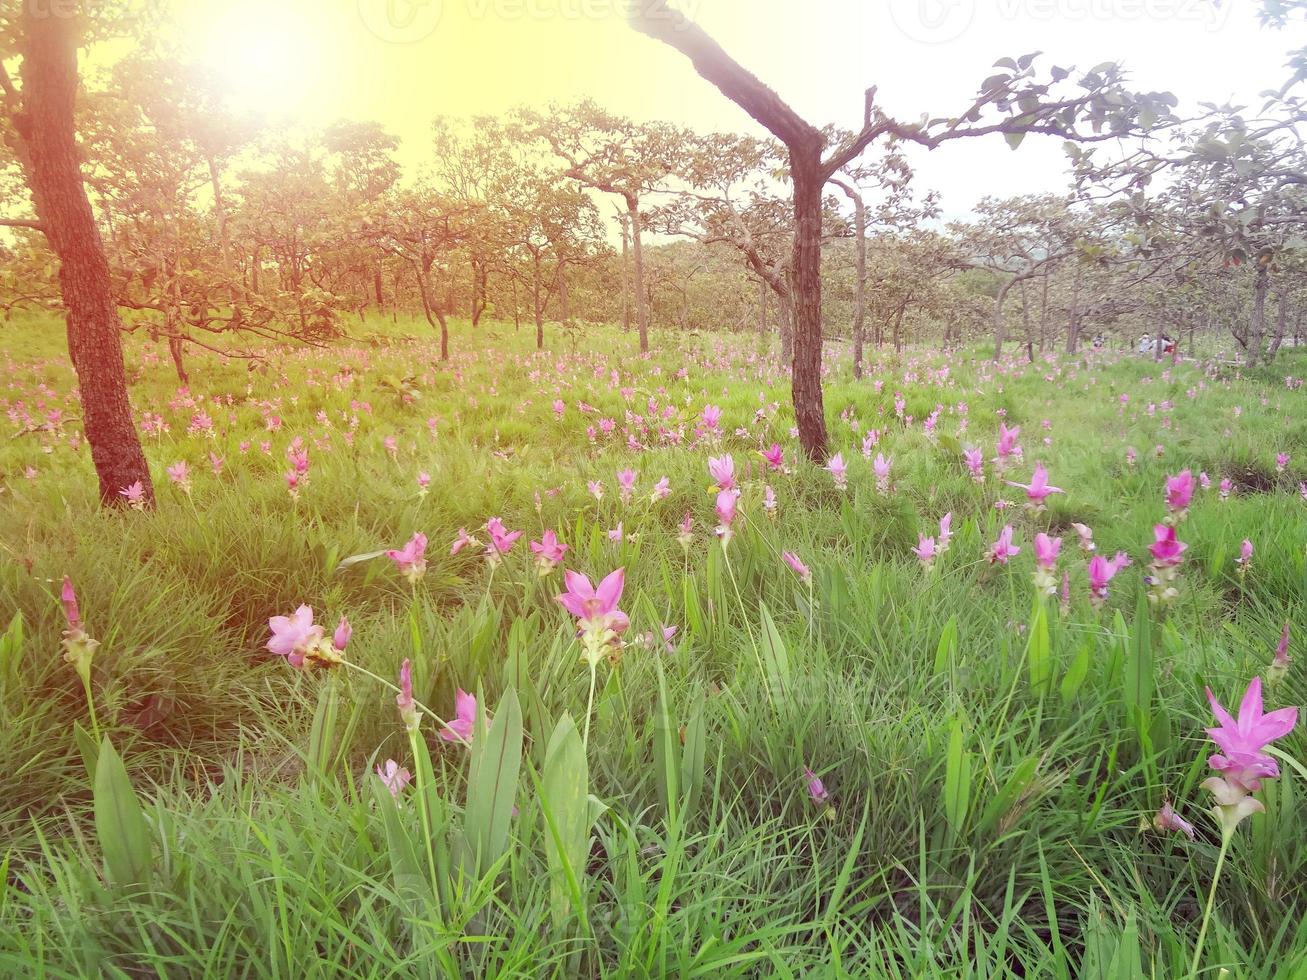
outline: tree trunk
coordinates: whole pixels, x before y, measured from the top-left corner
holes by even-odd
[[[622,309],[622,328],[624,333],[629,333],[631,325],[630,319],[631,313],[631,292],[629,261],[630,244],[629,225],[629,216],[619,214],[622,243],[621,274]]]
[[[1074,283],[1070,315],[1068,324],[1067,345],[1066,349],[1068,354],[1073,355],[1077,353],[1079,333],[1081,324],[1080,300],[1082,279],[1079,265],[1077,265]]]
[[[1018,281],[1018,277],[1015,276],[1001,287],[996,299],[993,314],[994,353],[993,360],[997,363],[1001,358],[1002,349],[1005,338],[1005,325],[1003,317],[1003,305],[1008,292]]]
[[[1246,362],[1249,368],[1256,367],[1260,361],[1265,330],[1265,307],[1269,281],[1269,272],[1267,264],[1260,261],[1254,278],[1253,304],[1248,332]]]
[[[792,301],[789,295],[778,297],[778,329],[781,345],[781,362],[789,366],[793,358],[793,327],[794,317]]]
[[[1286,290],[1282,288],[1277,291],[1277,308],[1275,333],[1266,354],[1265,363],[1271,363],[1277,355],[1281,346],[1286,332],[1288,299]]]
[[[1028,362],[1033,363],[1033,340],[1031,330],[1031,324],[1028,293],[1024,280],[1020,286],[1020,295],[1023,326]]]
[[[384,313],[384,297],[382,271],[379,264],[373,271],[373,285],[375,302],[378,308]]]
[[[760,337],[765,344],[768,338],[767,327],[767,298],[768,286],[765,280],[760,279],[759,284],[759,324],[758,329]]]
[[[866,234],[867,226],[865,202],[861,194],[853,185],[838,181],[832,181],[844,191],[854,205],[855,263],[855,302],[852,329],[853,373],[856,380],[863,377],[864,333],[866,306],[866,283],[867,251]]]
[[[893,344],[896,353],[902,353],[902,345],[901,328],[907,306],[906,302],[898,307],[894,317],[892,330]]]
[[[154,499],[150,474],[134,424],[127,389],[121,338],[121,323],[112,292],[108,263],[83,182],[74,126],[74,108],[78,82],[73,19],[52,15],[37,3],[23,6],[22,108],[12,119],[30,161],[29,182],[37,216],[60,263],[59,278],[65,312],[69,352],[78,379],[83,415],[83,427],[98,477],[100,502],[106,506],[122,505],[125,499],[118,491],[139,481],[151,506]]]
[[[823,462],[828,448],[822,387],[821,250],[823,176],[819,142],[811,147],[795,146],[790,148],[795,220],[792,283],[794,314],[794,334],[792,368],[792,396],[801,445],[811,460]]]
[[[543,308],[541,290],[541,278],[540,257],[538,253],[533,256],[533,305],[536,330],[536,341],[537,349],[543,349],[544,333]]]
[[[643,288],[644,273],[641,220],[638,200],[633,194],[626,198],[631,231],[634,281],[637,300],[636,315],[640,350],[642,354],[648,351],[648,327],[649,313]]]
[[[557,269],[558,287],[558,292],[561,322],[565,324],[570,321],[570,297],[567,280],[565,263],[560,262]]]

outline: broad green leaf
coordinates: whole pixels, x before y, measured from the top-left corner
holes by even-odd
[[[550,908],[555,927],[560,927],[576,912],[583,910],[585,869],[589,851],[591,808],[588,786],[588,767],[582,739],[570,715],[565,713],[556,724],[547,749],[540,784],[540,805],[546,824],[544,847],[550,878]]]
[[[107,737],[101,743],[94,781],[94,823],[108,878],[117,887],[143,886],[149,883],[153,856],[150,831],[140,804],[122,761]]]
[[[485,702],[480,696],[469,767],[467,797],[464,818],[464,832],[478,876],[483,876],[507,852],[512,811],[519,783],[523,736],[520,706],[515,692],[510,688],[504,692],[495,712],[493,721],[487,728]]]

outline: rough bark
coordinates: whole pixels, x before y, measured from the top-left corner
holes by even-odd
[[[630,261],[629,215],[619,214],[621,226],[622,250],[621,273],[622,307],[622,328],[624,333],[629,333],[631,326],[631,289],[629,265]]]
[[[73,19],[51,16],[38,4],[26,4],[22,21],[22,107],[13,114],[13,122],[30,162],[27,177],[39,221],[60,264],[59,274],[70,356],[77,375],[83,414],[83,427],[98,478],[100,502],[108,507],[125,503],[119,491],[139,481],[151,505],[154,498],[150,474],[133,421],[127,388],[121,338],[121,323],[112,292],[108,262],[84,186],[74,128],[74,110],[78,81]]]

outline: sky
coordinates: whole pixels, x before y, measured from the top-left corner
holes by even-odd
[[[234,104],[285,124],[324,125],[339,118],[376,119],[402,140],[401,157],[411,167],[425,158],[430,120],[436,115],[496,114],[522,104],[540,107],[587,97],[637,119],[664,119],[703,130],[760,131],[756,124],[697,75],[683,56],[627,27],[621,0],[158,0],[173,8],[181,43],[224,78]],[[858,127],[865,88],[875,83],[886,110],[907,119],[959,112],[998,58],[1043,50],[1047,63],[1088,68],[1106,60],[1124,62],[1137,88],[1170,90],[1189,108],[1201,101],[1250,100],[1285,81],[1285,51],[1302,40],[1259,27],[1253,0],[1248,0],[1040,0],[681,0],[681,8],[812,123]],[[1060,140],[1031,137],[1015,152],[997,135],[914,155],[919,187],[938,189],[946,216],[964,216],[981,197],[1065,190],[1065,163]]]

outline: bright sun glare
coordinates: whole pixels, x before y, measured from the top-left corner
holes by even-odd
[[[303,110],[312,93],[319,66],[317,60],[311,23],[291,11],[274,9],[263,4],[237,4],[209,7],[186,32],[196,45],[198,59],[220,79],[234,107],[274,117],[294,115]]]

